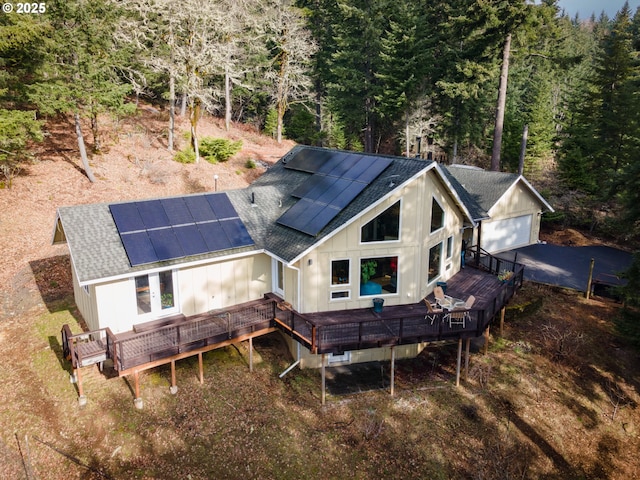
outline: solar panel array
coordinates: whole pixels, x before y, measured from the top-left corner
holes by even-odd
[[[392,158],[368,156],[352,153],[305,149],[288,161],[285,168],[314,174],[293,191],[292,196],[301,199],[276,220],[279,224],[284,225],[310,235],[315,236],[392,163]]]
[[[226,194],[211,194],[114,204],[108,206],[130,262],[131,266],[140,265],[239,247],[253,245],[253,241]]]

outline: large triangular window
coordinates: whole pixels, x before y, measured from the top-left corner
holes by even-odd
[[[374,242],[396,241],[399,240],[400,228],[400,201],[398,201],[375,218],[366,224],[361,229],[361,242],[365,243]]]

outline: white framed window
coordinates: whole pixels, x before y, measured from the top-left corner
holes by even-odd
[[[343,286],[351,284],[350,279],[350,259],[338,259],[334,260],[331,260],[331,286]]]
[[[437,279],[441,276],[442,260],[442,255],[443,243],[441,242],[434,246],[429,249],[428,262],[428,274],[427,283],[430,283]]]
[[[432,199],[431,217],[430,226],[430,232],[433,233],[438,230],[444,227],[445,214],[444,210],[440,204],[434,196]]]
[[[398,294],[398,256],[390,256],[386,257],[373,257],[360,259],[360,296],[374,296],[394,294]]]
[[[361,227],[360,243],[395,242],[400,241],[401,223],[401,200],[398,201]]]
[[[345,300],[350,299],[351,295],[350,289],[344,289],[351,285],[351,274],[350,270],[351,266],[351,260],[347,258],[344,259],[335,259],[331,260],[331,285],[330,300]]]
[[[273,292],[283,298],[285,294],[284,288],[285,284],[285,280],[284,263],[276,259],[272,259],[272,272]]]
[[[449,236],[447,239],[446,244],[446,259],[450,259],[453,255],[453,236]]]
[[[331,291],[330,298],[330,300],[334,301],[341,300],[348,300],[351,298],[351,294],[350,290],[338,290],[334,291]]]

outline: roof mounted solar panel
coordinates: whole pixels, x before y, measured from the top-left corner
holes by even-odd
[[[181,258],[185,256],[184,252],[179,242],[171,228],[149,230],[147,233],[156,253],[158,260],[162,261],[177,258]]]
[[[197,225],[210,251],[218,251],[231,248],[232,244],[226,234],[220,222],[213,222]]]
[[[349,171],[359,161],[364,158],[363,155],[355,154],[346,154],[336,155],[331,162],[328,162],[319,169],[317,173],[324,173],[332,176],[343,177],[345,173]]]
[[[232,247],[248,246],[253,244],[253,241],[246,228],[239,218],[238,218],[221,221],[220,223],[231,243]]]
[[[205,196],[201,195],[201,196],[184,197],[184,200],[193,218],[196,223],[217,220],[217,218],[210,204]]]
[[[206,253],[210,251],[197,225],[193,224],[186,225],[174,226],[173,229],[175,235],[182,248],[185,255],[186,256],[196,255]]]
[[[162,204],[159,200],[150,200],[152,201],[136,202],[136,206],[144,223],[146,228],[150,229],[166,227],[170,225],[169,221]]]
[[[254,242],[225,193],[217,193],[110,205],[109,207],[121,240],[132,266],[151,263],[252,245]]]
[[[109,208],[119,233],[122,234],[137,231],[144,231],[146,228],[135,202],[130,203],[118,204],[110,204]]]
[[[158,257],[146,231],[122,234],[121,239],[131,265],[139,265],[153,263],[158,261]]]
[[[227,195],[225,194],[223,195],[207,195],[205,196],[215,215],[218,220],[228,219],[232,218],[236,218],[239,216],[236,212]]]
[[[353,154],[345,152],[333,152],[329,158],[322,156],[326,152],[315,150],[307,150],[304,157],[305,165],[311,165],[313,154],[325,159],[314,174],[295,189],[291,195],[301,199],[276,220],[279,224],[284,225],[310,235],[316,235],[351,202],[394,161],[391,158]]]
[[[285,168],[310,173],[314,173],[331,157],[333,152],[326,150],[319,150],[301,149],[298,153],[286,162]]]
[[[160,199],[162,205],[169,220],[170,225],[174,226],[181,225],[185,225],[194,223],[194,220],[182,196],[177,198]]]

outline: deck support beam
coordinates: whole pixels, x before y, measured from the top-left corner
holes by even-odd
[[[462,338],[459,338],[458,341],[457,363],[456,368],[456,387],[459,387],[460,385],[461,362],[462,352]]]
[[[321,356],[321,389],[322,405],[325,405],[326,397],[326,381],[325,360],[325,356],[324,352]]]
[[[500,335],[501,339],[503,337],[504,323],[506,311],[506,306],[503,306],[500,313]]]
[[[487,327],[484,333],[484,339],[483,354],[485,354],[485,356],[488,352],[488,348],[490,331],[490,325],[487,325]]]
[[[171,369],[171,382],[170,393],[175,395],[177,393],[178,389],[176,382],[176,377],[175,360],[170,361]]]
[[[464,379],[467,380],[468,378],[469,368],[470,352],[470,348],[471,338],[467,338],[465,344],[465,358],[464,375]]]
[[[82,382],[81,369],[79,365],[74,371],[72,376],[72,380],[74,377],[78,387],[78,403],[80,407],[84,407],[87,403],[87,399],[85,395],[84,395]]]
[[[395,349],[392,345],[391,350],[391,362],[390,383],[390,393],[392,397],[394,396],[395,392],[395,359]]]
[[[198,354],[199,370],[199,378],[200,384],[203,384],[204,383],[203,364],[203,356],[202,352],[199,352]]]
[[[249,340],[249,365],[250,373],[253,373],[253,337],[250,337]]]
[[[143,407],[143,400],[140,395],[139,374],[138,370],[134,370],[134,392],[135,396],[134,400],[134,404],[137,409],[142,409]]]

